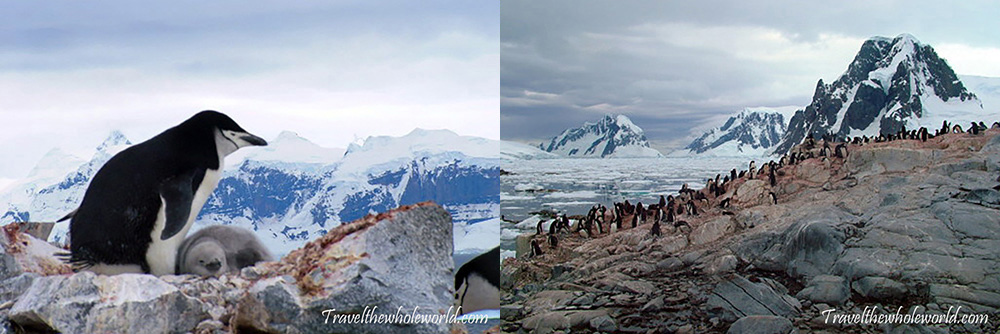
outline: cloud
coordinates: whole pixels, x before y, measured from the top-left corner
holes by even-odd
[[[16,162],[0,166],[0,177],[22,177],[49,148],[60,147],[79,152],[91,151],[111,129],[120,129],[135,142],[142,141],[206,108],[225,112],[247,129],[269,139],[283,130],[292,130],[322,146],[344,147],[357,136],[406,134],[415,127],[434,129],[447,128],[462,134],[494,138],[500,137],[497,85],[500,57],[497,4],[451,1],[369,3],[364,1],[296,2],[263,1],[250,4],[236,1],[145,3],[110,1],[98,3],[10,3],[0,16],[0,141],[7,143],[20,141],[26,144],[0,146],[0,157]]]
[[[942,43],[942,44],[933,46],[940,57],[944,58],[955,71],[960,74],[974,74],[979,76],[1000,77],[1000,47],[976,47],[963,44]]]

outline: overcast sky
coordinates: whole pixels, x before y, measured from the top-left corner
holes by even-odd
[[[119,129],[136,144],[178,123],[201,110],[212,109],[225,112],[250,132],[270,140],[283,130],[290,130],[322,146],[342,148],[357,137],[376,135],[402,136],[416,127],[452,130],[460,134],[499,139],[499,3],[491,1],[0,1],[0,135],[0,179],[24,177],[46,152],[55,147],[89,155],[113,129]]]
[[[654,147],[665,153],[690,142],[695,130],[713,126],[744,107],[804,106],[810,103],[817,80],[833,81],[844,72],[863,42],[871,36],[894,37],[905,32],[930,45],[960,74],[1000,77],[1000,3],[993,1],[662,1],[504,1],[501,10],[501,138],[525,142],[537,142],[551,138],[567,128],[600,118],[604,113],[625,114],[644,130]]]

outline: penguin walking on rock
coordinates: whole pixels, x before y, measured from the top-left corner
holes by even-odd
[[[86,191],[79,207],[72,215],[69,228],[71,249],[67,260],[78,270],[89,270],[99,274],[136,273],[149,273],[157,276],[175,273],[178,249],[203,205],[218,184],[226,156],[243,147],[268,145],[265,140],[249,133],[226,115],[215,111],[202,111],[183,122],[144,142],[131,146],[112,157],[94,176]]]

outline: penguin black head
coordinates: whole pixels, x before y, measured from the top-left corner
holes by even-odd
[[[217,139],[218,151],[226,155],[235,151],[240,148],[250,146],[266,146],[267,142],[263,139],[255,135],[249,133],[228,116],[222,113],[211,110],[206,110],[196,114],[173,129],[193,138],[204,138],[204,136],[211,135]]]

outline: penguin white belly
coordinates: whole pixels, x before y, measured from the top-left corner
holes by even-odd
[[[166,204],[161,196],[161,206],[151,234],[152,241],[146,253],[146,260],[150,268],[150,273],[157,276],[175,274],[175,268],[177,251],[204,204],[216,187],[220,179],[222,162],[220,160],[220,170],[207,169],[200,185],[194,195],[189,216],[180,232],[165,240],[161,240],[161,236],[165,227],[165,212]]]
[[[459,297],[457,301],[462,308],[461,313],[467,313],[487,309],[500,309],[500,292],[498,287],[490,283],[488,280],[476,273],[471,273],[459,288]]]

